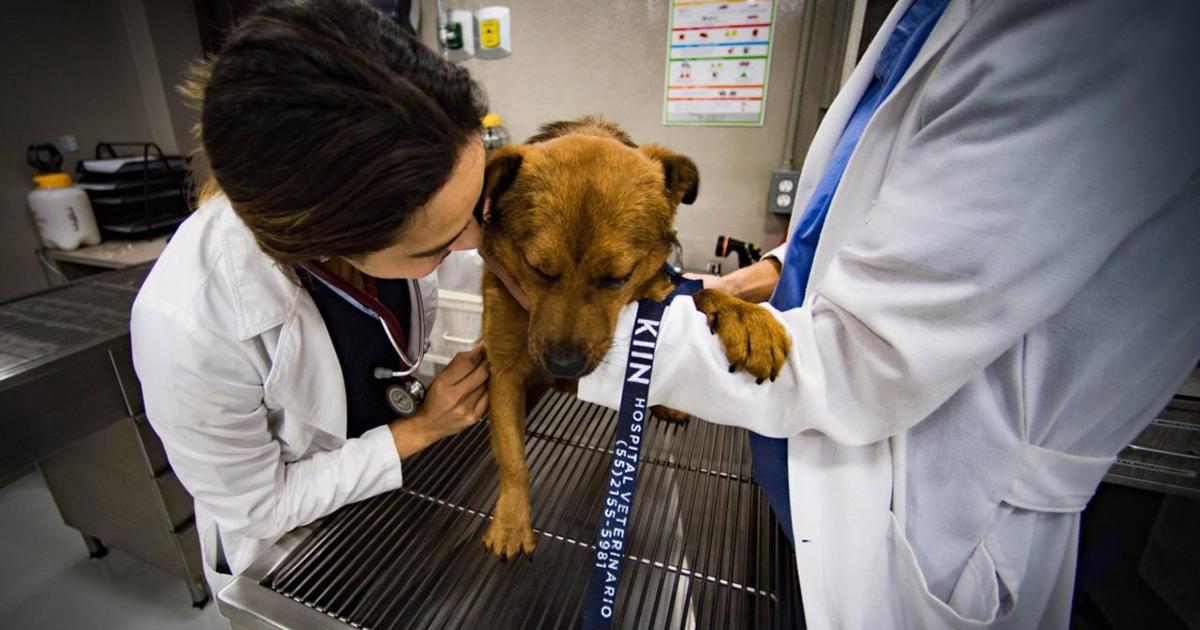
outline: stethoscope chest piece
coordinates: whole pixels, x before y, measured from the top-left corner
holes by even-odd
[[[401,379],[388,385],[384,391],[390,408],[401,417],[408,418],[414,416],[426,393],[425,387],[411,375],[418,371],[422,357],[419,353],[414,361],[403,351],[406,344],[404,329],[391,311],[378,299],[373,278],[365,277],[364,281],[368,286],[367,290],[360,289],[341,279],[317,263],[306,263],[302,266],[315,278],[326,286],[334,293],[362,312],[379,321],[387,339],[398,355],[400,369],[385,367],[375,367],[373,374],[376,379]],[[409,280],[409,292],[415,312],[417,340],[415,347],[422,353],[427,346],[424,315],[424,304],[420,288],[415,280]]]
[[[400,417],[406,418],[413,417],[425,395],[425,386],[415,379],[406,379],[406,380],[388,385],[385,391],[388,404]]]

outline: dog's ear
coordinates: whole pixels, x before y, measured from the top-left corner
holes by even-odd
[[[509,189],[515,180],[523,160],[522,148],[518,146],[507,146],[496,150],[489,156],[485,170],[483,191],[475,210],[476,220],[482,225],[486,222],[496,223],[504,211],[498,204],[500,196]],[[485,201],[490,201],[490,217],[483,217],[483,211]]]
[[[663,170],[666,193],[674,204],[684,203],[690,205],[695,201],[699,187],[699,176],[698,169],[693,161],[685,156],[675,153],[657,145],[650,144],[641,146],[640,150],[648,157],[660,163]]]

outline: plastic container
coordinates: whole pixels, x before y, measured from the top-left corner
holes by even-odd
[[[500,116],[494,113],[489,113],[482,118],[482,137],[484,146],[486,150],[496,149],[509,143],[509,136],[507,131],[502,126],[502,120]]]
[[[101,237],[89,198],[83,190],[73,185],[70,176],[64,173],[45,173],[33,177],[37,188],[29,193],[27,199],[42,241],[46,247],[61,250],[72,250],[84,245],[94,245],[100,243]]]
[[[459,250],[450,253],[438,267],[437,272],[438,287],[443,290],[477,295],[481,295],[482,272],[483,264],[482,258],[476,250]]]
[[[420,370],[423,375],[429,377],[436,376],[446,366],[456,353],[470,350],[481,337],[482,323],[482,297],[479,295],[439,289],[438,296],[437,316],[429,338],[431,346],[425,355]]]

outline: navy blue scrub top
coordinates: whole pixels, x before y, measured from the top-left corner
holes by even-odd
[[[376,367],[399,368],[399,357],[384,332],[381,323],[346,301],[320,282],[309,278],[308,289],[324,321],[341,367],[347,402],[347,438],[357,438],[367,431],[395,420],[399,415],[387,404],[385,388],[394,381],[375,378],[374,371]],[[408,325],[411,320],[410,307],[409,281],[376,279],[377,297],[395,316],[402,325]]]

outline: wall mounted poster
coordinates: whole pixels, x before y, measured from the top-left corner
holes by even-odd
[[[671,0],[664,108],[664,125],[734,125],[761,126],[763,121],[776,3],[772,0]]]

